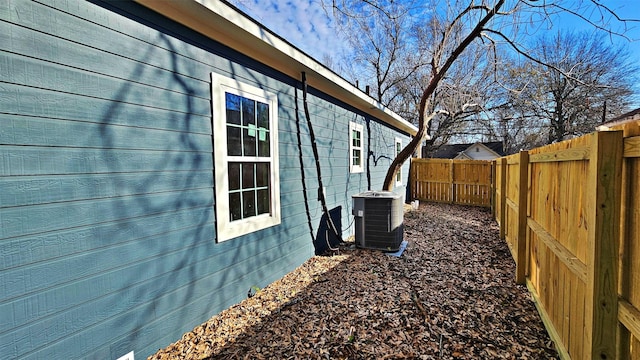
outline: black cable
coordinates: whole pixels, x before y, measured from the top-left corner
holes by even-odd
[[[310,210],[307,192],[306,181],[305,176],[302,145],[301,138],[301,132],[299,112],[298,99],[298,91],[296,88],[295,95],[295,112],[297,132],[297,138],[299,154],[299,161],[301,172],[301,178],[303,190],[303,195],[306,213],[309,229],[312,241],[315,245],[315,239]]]
[[[316,171],[320,190],[319,193],[320,200],[323,212],[327,218],[327,222],[331,231],[339,238],[341,243],[344,242],[334,223],[327,208],[325,195],[323,189],[324,189],[322,180],[320,163],[314,130],[311,121],[307,101],[307,90],[306,73],[302,71],[303,103],[303,105],[309,131],[314,158],[315,159]],[[327,245],[331,251],[336,251],[339,249],[332,248],[327,238]]]
[[[389,161],[393,161],[393,158],[390,157],[386,155],[381,155],[377,157],[374,156],[376,155],[372,152],[370,155],[373,157],[374,165],[377,166],[378,161],[384,158],[384,159],[388,159]]]
[[[366,117],[367,137],[367,170],[366,174],[367,178],[367,190],[371,191],[371,180],[370,163],[369,158],[374,155],[372,150],[371,149],[371,134],[370,119]],[[351,138],[351,133],[350,136],[350,141],[352,141]]]

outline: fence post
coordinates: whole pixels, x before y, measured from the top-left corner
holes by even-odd
[[[528,151],[520,151],[519,155],[518,192],[517,234],[515,243],[516,247],[515,255],[516,259],[516,283],[521,284],[526,284],[527,244],[526,238],[527,232],[528,200],[528,184],[529,174],[528,170],[529,166],[529,156]]]
[[[619,222],[621,199],[621,180],[623,137],[622,131],[605,131],[592,134],[589,164],[589,174],[587,191],[587,224],[592,224],[588,233],[587,274],[585,309],[585,356],[594,359],[614,359],[616,355],[616,333],[618,321],[618,275]]]
[[[416,163],[413,157],[410,160],[409,181],[410,199],[408,200],[412,201],[416,199],[417,197],[417,190],[416,192],[417,185],[417,181],[415,165]]]
[[[500,215],[499,213],[500,219],[499,218],[500,226],[500,239],[505,241],[506,231],[506,202],[507,196],[506,192],[507,182],[507,160],[505,156],[499,159],[501,164],[500,188]]]
[[[491,164],[491,177],[490,181],[491,197],[491,210],[492,218],[495,219],[496,217],[496,195],[497,197],[496,188],[496,181],[497,161],[492,159]]]
[[[455,203],[456,191],[455,193],[454,174],[454,160],[452,159],[450,160],[449,161],[450,171],[449,175],[450,187],[450,197],[451,195],[450,202],[451,204]]]

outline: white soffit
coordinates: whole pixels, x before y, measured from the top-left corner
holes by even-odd
[[[301,73],[306,72],[308,85],[332,96],[362,111],[412,135],[417,133],[417,127],[407,121],[355,87],[344,79],[278,36],[224,2],[219,0],[134,0],[137,2],[161,14],[210,38],[238,51],[295,79],[301,79]]]

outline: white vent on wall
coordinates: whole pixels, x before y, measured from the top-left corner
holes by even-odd
[[[402,196],[388,191],[371,191],[353,195],[353,206],[352,213],[355,217],[355,245],[361,248],[374,249],[386,251],[396,251],[399,249],[403,239],[403,210]]]

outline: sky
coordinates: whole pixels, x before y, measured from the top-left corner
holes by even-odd
[[[626,31],[625,36],[634,41],[629,41],[619,37],[615,37],[611,40],[620,46],[627,47],[630,52],[640,61],[640,0],[600,0],[603,4],[613,11],[620,17],[624,19],[634,19],[639,21],[630,21],[623,23],[614,21],[617,30],[623,31],[626,23]],[[593,26],[574,16],[566,14],[558,18],[554,25],[560,28],[568,30],[585,31],[594,31]]]
[[[339,36],[334,22],[327,14],[321,5],[320,0],[227,0],[232,4],[240,9],[278,35],[317,60],[322,62],[327,56],[331,56],[346,47],[346,43]]]
[[[334,22],[327,14],[321,5],[321,0],[228,0],[234,5],[277,34],[317,60],[324,61],[326,57],[348,48],[345,42],[339,34]],[[625,18],[640,19],[640,0],[602,0],[603,3],[621,17]],[[589,31],[594,28],[585,22],[567,14],[555,19],[551,31],[555,32],[559,28],[573,30],[582,30]],[[629,47],[630,51],[640,59],[640,22],[627,23],[630,29],[626,35],[636,41],[630,42],[619,39],[614,40],[618,43]]]
[[[339,73],[339,69],[335,69],[331,62],[327,63],[328,59],[333,58],[334,62],[338,58],[337,54],[343,51],[348,51],[349,47],[344,39],[340,34],[334,21],[330,18],[321,4],[321,0],[227,0],[232,4],[236,6],[269,29],[320,62]],[[640,0],[601,0],[602,3],[622,18],[640,20]],[[613,37],[611,41],[620,46],[627,47],[632,57],[637,59],[640,64],[640,22],[627,22],[627,31],[625,35],[633,41],[628,41],[618,37]],[[566,30],[593,31],[594,27],[570,14],[565,14],[554,18],[552,28],[540,30],[536,34],[548,31],[555,33],[560,29]],[[590,0],[563,0],[562,4],[575,4],[582,1],[589,4]],[[618,22],[618,29],[622,24]]]

